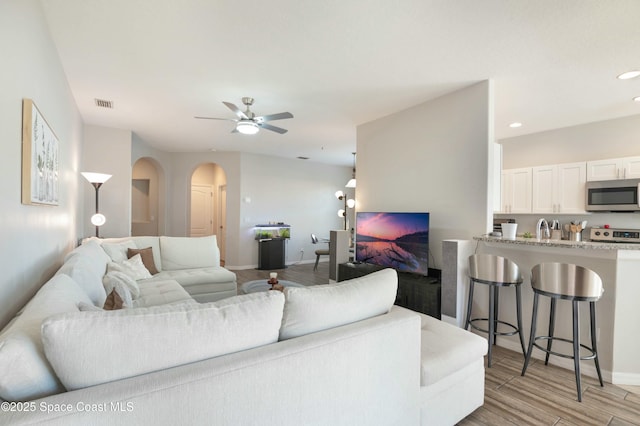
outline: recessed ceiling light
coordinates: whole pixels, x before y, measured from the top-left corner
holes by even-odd
[[[518,128],[522,126],[522,123],[518,122],[514,122],[510,124],[509,123],[509,127],[514,128]]]
[[[633,101],[638,102],[640,102],[640,96],[636,96],[638,97],[634,97],[633,100]]]
[[[304,160],[308,160],[309,158],[310,157],[302,156],[298,156],[297,159]]]
[[[623,80],[632,79],[637,77],[640,76],[640,71],[636,70],[632,70],[632,71],[625,72],[617,76],[617,78]]]

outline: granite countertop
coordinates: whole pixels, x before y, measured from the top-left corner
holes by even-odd
[[[547,239],[539,240],[535,238],[529,238],[517,237],[514,239],[507,239],[500,237],[494,237],[487,235],[473,237],[474,240],[492,243],[498,243],[533,246],[550,247],[568,248],[592,250],[640,250],[640,244],[626,243],[599,242],[585,241],[553,240]]]

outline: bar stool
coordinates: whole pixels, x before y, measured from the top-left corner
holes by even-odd
[[[578,401],[582,402],[581,393],[580,360],[594,359],[600,385],[604,387],[597,352],[595,302],[600,299],[604,291],[601,278],[594,272],[586,268],[572,264],[554,263],[543,263],[533,267],[531,273],[531,283],[534,293],[533,311],[529,344],[521,376],[524,376],[534,347],[546,352],[545,363],[547,366],[550,354],[574,360],[574,366],[577,389]],[[573,335],[571,340],[554,336],[556,303],[557,299],[572,300],[573,330]],[[551,298],[548,336],[536,336],[536,326],[539,298],[540,294]],[[579,302],[589,302],[590,308],[590,320],[591,348],[580,343],[579,314]],[[571,343],[573,347],[572,356],[552,351],[552,344],[554,340]],[[580,357],[580,348],[586,349],[590,354]],[[537,340],[547,340],[546,348],[539,345]]]
[[[510,336],[519,334],[523,355],[526,354],[522,329],[521,306],[521,286],[523,279],[516,264],[510,260],[503,257],[486,254],[477,254],[469,256],[469,273],[470,283],[465,324],[465,329],[471,327],[482,332],[488,333],[489,342],[488,351],[488,367],[491,368],[492,358],[492,347],[496,342],[496,336]],[[516,297],[517,326],[498,319],[499,308],[499,287],[510,287],[515,286]],[[475,283],[489,285],[489,305],[488,318],[471,318],[472,305]],[[505,325],[514,330],[500,333],[497,329],[499,324]],[[488,321],[488,329],[483,329],[475,325],[476,321]]]

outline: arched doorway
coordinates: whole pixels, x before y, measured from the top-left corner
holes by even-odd
[[[131,216],[131,236],[154,236],[161,235],[164,231],[164,218],[161,207],[164,182],[164,175],[161,168],[156,161],[150,158],[142,158],[137,160],[132,169]]]
[[[222,263],[225,258],[226,228],[226,174],[222,167],[214,163],[209,163],[198,166],[191,176],[190,237],[216,235]]]

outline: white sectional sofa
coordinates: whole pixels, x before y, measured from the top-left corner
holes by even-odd
[[[104,295],[96,285],[96,271],[91,269],[105,260],[103,248],[93,240],[69,255],[59,273],[46,283],[0,335],[0,398],[4,399],[0,416],[0,424],[110,425],[115,424],[150,425],[178,424],[201,425],[354,425],[452,425],[483,404],[485,339],[435,319],[393,305],[397,288],[397,276],[394,270],[383,270],[364,277],[335,284],[234,296],[202,304],[194,302],[188,293],[173,289],[150,296],[159,281],[139,282],[139,297],[148,297],[145,302],[128,309],[104,311],[97,307]]]
[[[220,266],[220,254],[215,234],[214,236],[193,238],[189,237],[146,236],[102,239],[92,238],[87,241],[99,242],[112,259],[120,260],[119,256],[126,256],[126,249],[131,248],[143,249],[151,247],[153,254],[153,260],[158,273],[147,281],[154,282],[172,280],[176,281],[197,301],[202,303],[215,301],[237,294],[236,277],[234,273]]]

